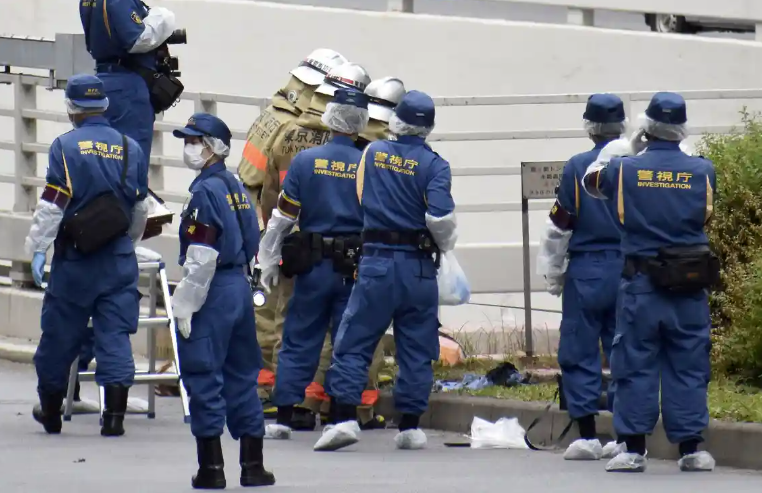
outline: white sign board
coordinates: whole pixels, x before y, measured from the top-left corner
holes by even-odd
[[[565,162],[561,161],[550,161],[546,162],[521,162],[522,191],[522,197],[525,199],[553,199],[556,195],[556,188],[559,184]]]

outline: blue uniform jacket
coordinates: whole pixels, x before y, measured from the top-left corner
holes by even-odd
[[[180,234],[180,251],[179,264],[184,265],[187,248],[191,244],[200,244],[214,248],[219,253],[217,261],[217,271],[246,266],[258,253],[260,234],[256,212],[248,195],[241,184],[226,168],[224,161],[220,161],[203,169],[190,185],[191,198],[181,215]],[[236,205],[243,224],[239,225],[236,210]]]
[[[713,164],[705,158],[689,156],[681,151],[677,142],[656,141],[649,143],[647,150],[639,156],[612,159],[609,165],[601,171],[598,180],[599,190],[615,204],[619,221],[623,226],[622,251],[623,255],[655,256],[660,248],[679,246],[708,245],[708,239],[703,226],[711,215],[716,179]]]
[[[116,63],[121,58],[131,58],[141,65],[149,69],[155,69],[155,54],[151,52],[143,54],[129,54],[129,51],[143,32],[145,27],[142,21],[149,13],[140,0],[80,0],[80,18],[87,41],[88,49],[96,63]]]
[[[51,144],[45,189],[42,198],[64,209],[64,222],[102,193],[111,191],[120,199],[130,219],[135,202],[147,198],[148,163],[139,145],[128,136],[128,168],[123,187],[121,183],[124,154],[122,134],[111,128],[104,117],[96,116],[85,119],[81,126],[60,136]],[[75,296],[82,301],[91,299],[109,284],[109,277],[118,278],[120,257],[126,257],[128,262],[135,263],[133,242],[126,234],[93,254],[85,256],[70,247],[64,248],[56,241],[49,287],[53,295],[62,297]]]
[[[357,193],[364,216],[364,229],[396,231],[407,230],[423,230],[427,228],[425,218],[426,212],[435,217],[442,217],[454,211],[454,203],[451,193],[451,170],[448,162],[442,158],[426,144],[424,139],[416,136],[399,136],[397,141],[376,141],[366,147],[361,159],[358,175]],[[403,249],[412,249],[415,247],[396,247]]]
[[[550,217],[556,226],[563,230],[573,230],[568,249],[569,253],[611,250],[620,250],[621,233],[613,203],[606,201],[600,201],[586,194],[582,188],[582,180],[588,166],[596,160],[601,150],[609,141],[594,145],[594,149],[574,156],[566,163],[559,186],[556,203],[551,212]]]
[[[296,217],[295,212],[299,214],[299,227],[302,231],[330,236],[349,233],[360,234],[363,227],[362,211],[356,193],[356,180],[358,167],[362,152],[355,147],[355,143],[351,138],[344,136],[336,136],[324,145],[299,152],[294,158],[284,181],[278,207],[281,212],[290,217]]]

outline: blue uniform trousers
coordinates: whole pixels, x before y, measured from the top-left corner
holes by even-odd
[[[690,295],[676,295],[656,290],[645,275],[637,274],[630,280],[622,279],[617,318],[617,328],[612,351],[612,375],[617,384],[614,411],[614,425],[617,435],[636,435],[651,434],[659,418],[660,382],[661,386],[661,409],[666,436],[672,444],[694,439],[701,440],[701,433],[708,426],[707,389],[710,378],[711,325],[707,293],[703,291]]]
[[[293,295],[289,301],[283,331],[282,347],[278,355],[278,370],[274,391],[274,403],[278,406],[290,406],[299,404],[304,400],[306,387],[311,383],[319,365],[321,351],[324,343],[327,328],[331,326],[331,340],[334,341],[338,327],[348,302],[354,282],[350,279],[346,280],[335,271],[331,260],[323,260],[308,273],[296,277]]]
[[[129,336],[137,331],[139,312],[139,295],[137,287],[138,271],[134,255],[127,256],[120,272],[128,280],[131,276],[135,281],[114,287],[90,300],[85,298],[82,304],[46,292],[44,299],[41,317],[42,336],[34,357],[38,380],[38,391],[46,393],[65,392],[67,388],[69,369],[76,356],[80,354],[84,343],[94,337],[94,353],[97,360],[96,381],[100,386],[112,385],[132,386],[135,369]],[[57,282],[61,282],[61,277],[73,275],[78,261],[54,262],[51,276],[58,276]],[[92,316],[93,328],[88,328],[88,322]],[[85,277],[91,273],[81,272],[80,276]],[[134,262],[134,269],[128,264]]]
[[[190,398],[191,431],[194,436],[204,438],[222,436],[226,422],[231,436],[237,440],[242,436],[263,437],[264,427],[262,406],[257,394],[257,378],[262,365],[261,351],[257,341],[252,291],[241,267],[218,271],[212,280],[205,303],[192,317],[190,338],[186,339],[177,333],[181,377]]]
[[[114,129],[132,138],[137,141],[148,160],[150,156],[155,116],[150,100],[150,95],[146,84],[140,76],[124,68],[114,64],[97,64],[97,76],[104,82],[104,89],[109,100],[109,105],[104,115]],[[89,336],[84,339],[80,353],[79,370],[86,371],[94,356],[93,346],[95,342],[92,331]]]
[[[358,278],[353,289],[337,335],[332,367],[329,371],[329,395],[340,404],[359,406],[367,382],[369,365],[373,354],[381,338],[393,320],[399,373],[394,391],[395,406],[400,413],[420,416],[426,411],[433,382],[432,361],[439,358],[438,319],[438,291],[434,261],[422,253],[373,248],[366,245],[358,268]]]
[[[155,114],[150,101],[150,94],[144,80],[137,74],[115,64],[98,64],[96,69],[98,77],[103,81],[104,89],[109,100],[109,106],[104,115],[114,129],[134,139],[140,146],[146,158],[150,159]]]
[[[558,360],[562,372],[563,388],[570,418],[576,419],[598,413],[602,384],[601,345],[606,358],[610,363],[612,342],[615,334],[617,293],[623,267],[623,262],[620,251],[605,251],[572,253],[566,273],[563,293]],[[613,384],[607,391],[609,411],[613,406]]]

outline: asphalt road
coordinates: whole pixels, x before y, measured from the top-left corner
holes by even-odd
[[[429,448],[421,451],[396,451],[393,445],[394,430],[379,432],[365,432],[359,444],[337,453],[316,453],[311,450],[318,433],[299,433],[292,442],[267,442],[265,456],[267,465],[276,474],[277,484],[266,491],[325,493],[419,493],[429,491],[440,493],[471,491],[482,493],[516,491],[568,492],[613,491],[620,493],[694,493],[698,490],[755,493],[762,491],[762,473],[721,469],[709,474],[681,474],[673,462],[650,461],[647,473],[639,475],[618,475],[604,472],[604,462],[586,463],[565,462],[559,454],[512,450],[476,450],[444,447],[443,442],[454,437],[437,432],[429,432]],[[128,417],[126,436],[110,440],[99,436],[97,415],[74,416],[60,436],[47,436],[30,416],[35,399],[35,375],[32,367],[0,361],[0,492],[7,493],[59,492],[67,493],[160,493],[190,491],[190,477],[195,471],[195,446],[187,426],[182,423],[178,399],[160,398],[156,421],[133,415]],[[228,489],[238,489],[237,443],[226,437],[224,445],[227,462]],[[93,383],[82,388],[86,397],[95,398]],[[136,389],[132,394],[138,398],[145,394]]]
[[[416,13],[522,21],[545,23],[566,23],[568,9],[561,7],[545,6],[517,3],[509,3],[490,0],[415,0],[414,7]],[[330,7],[374,11],[387,11],[388,0],[267,0],[273,3]],[[639,14],[605,11],[595,11],[595,25],[600,27],[642,31],[651,30],[645,23],[644,16]],[[727,37],[742,39],[754,39],[754,33],[726,33],[710,32],[698,34],[702,36]]]

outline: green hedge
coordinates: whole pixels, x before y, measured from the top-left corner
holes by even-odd
[[[709,238],[713,249],[722,261],[722,287],[712,295],[711,302],[713,326],[713,358],[715,371],[757,381],[762,380],[762,123],[757,116],[743,110],[743,126],[730,135],[706,135],[698,145],[695,152],[713,161],[717,175],[717,188],[714,198],[714,216],[708,227]]]

